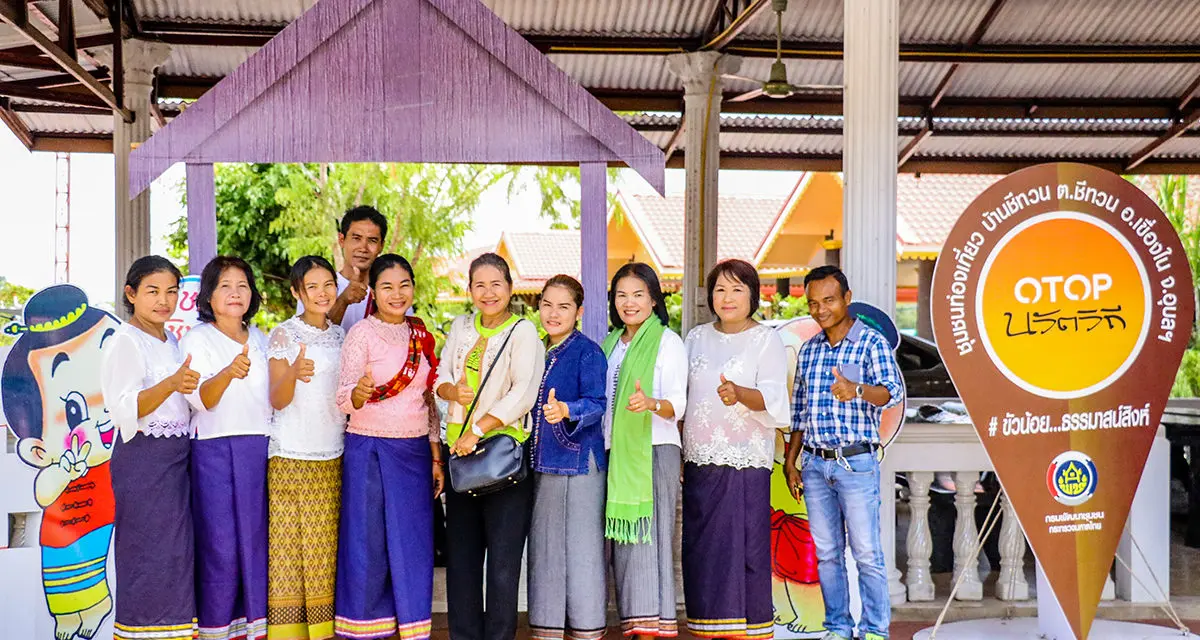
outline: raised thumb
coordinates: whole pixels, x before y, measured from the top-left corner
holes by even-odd
[[[724,384],[728,383],[728,381],[724,375],[722,373],[720,376],[720,381],[723,385]]]
[[[192,355],[189,353],[186,357],[183,363],[182,362],[181,368],[190,368],[190,366],[192,359]]]
[[[372,381],[373,381],[373,375],[371,366],[368,364],[365,368],[364,377]]]
[[[638,392],[642,392],[642,388],[640,382],[640,380],[636,380],[635,383],[635,390]]]
[[[243,348],[241,352],[241,355],[246,356],[248,356],[249,349],[249,345],[248,342],[243,345]]]
[[[556,390],[553,388],[551,388],[548,395],[547,402],[552,404],[557,402],[556,397]]]
[[[298,355],[297,360],[304,359],[306,351],[306,346],[304,343],[300,343],[299,351]]]
[[[837,367],[833,367],[832,372],[833,376],[837,379],[844,379],[844,377],[840,372]]]

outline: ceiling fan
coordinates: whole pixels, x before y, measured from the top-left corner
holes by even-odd
[[[800,85],[790,84],[787,79],[787,68],[782,59],[782,16],[787,7],[787,0],[772,0],[772,9],[775,13],[776,21],[776,58],[771,67],[768,79],[764,81],[732,74],[724,74],[725,78],[736,79],[760,85],[760,88],[741,94],[725,102],[742,102],[763,96],[779,99],[786,98],[801,92],[829,92],[840,91],[843,87],[839,85],[806,84]]]

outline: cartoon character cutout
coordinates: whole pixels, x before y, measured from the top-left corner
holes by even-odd
[[[772,470],[770,491],[771,507],[772,597],[775,624],[793,635],[777,634],[777,637],[819,637],[824,631],[824,604],[820,589],[815,545],[809,529],[808,514],[803,496],[797,501],[788,489],[783,467],[787,442],[783,430],[776,433],[774,464]],[[779,333],[784,343],[788,360],[788,388],[793,389],[799,349],[804,341],[820,332],[820,328],[812,318],[804,317],[779,327]]]
[[[100,391],[101,348],[120,324],[114,316],[90,306],[85,292],[71,285],[54,285],[35,294],[24,307],[23,324],[13,323],[4,328],[7,334],[17,336],[0,373],[0,397],[9,426],[18,439],[17,454],[23,462],[37,469],[33,488],[36,501],[43,509],[40,538],[44,593],[58,640],[91,639],[114,607],[106,573],[115,508],[108,466],[117,435]]]

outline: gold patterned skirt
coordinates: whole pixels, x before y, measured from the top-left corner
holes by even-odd
[[[268,615],[268,640],[326,640],[334,637],[334,604],[341,484],[341,458],[325,461],[301,460],[273,456],[268,463],[269,514]]]

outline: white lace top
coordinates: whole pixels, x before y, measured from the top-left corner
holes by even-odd
[[[737,334],[723,334],[710,322],[690,330],[685,343],[689,362],[688,397],[683,430],[683,457],[688,462],[729,466],[736,468],[772,468],[774,455],[775,430],[789,427],[789,397],[785,346],[775,330],[764,325],[757,325]],[[727,407],[716,393],[722,373],[730,382],[761,391],[766,411],[752,411],[742,404]]]
[[[268,456],[308,460],[330,460],[342,455],[346,416],[337,406],[336,395],[339,377],[341,348],[345,337],[345,331],[341,326],[332,324],[324,330],[311,326],[298,317],[292,317],[273,329],[268,340],[267,357],[293,363],[299,353],[300,343],[306,345],[306,357],[314,362],[314,374],[308,384],[297,380],[292,402],[285,409],[273,411]]]
[[[124,441],[129,441],[139,432],[155,437],[191,436],[189,408],[186,397],[174,392],[154,411],[144,417],[138,418],[138,397],[141,391],[154,386],[177,371],[184,359],[175,338],[170,332],[166,332],[166,341],[162,341],[129,324],[122,324],[105,344],[102,365],[101,387],[105,403]]]

